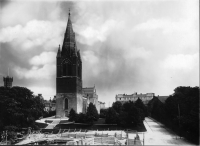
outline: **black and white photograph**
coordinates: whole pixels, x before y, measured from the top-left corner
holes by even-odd
[[[199,145],[199,121],[200,117],[199,104],[199,0],[193,0],[62,0],[0,0],[0,145],[136,145]]]

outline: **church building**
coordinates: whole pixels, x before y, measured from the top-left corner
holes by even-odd
[[[86,113],[87,107],[88,106],[90,102],[90,98],[83,93],[82,82],[82,62],[80,52],[77,48],[75,36],[75,34],[72,27],[72,23],[70,17],[70,12],[69,14],[68,21],[66,29],[64,36],[64,40],[62,46],[59,45],[59,46],[56,59],[57,61],[56,69],[57,67],[56,74],[56,116],[57,118],[61,117],[65,117],[69,115],[69,113],[72,108],[78,113]],[[94,105],[96,106],[95,101]],[[97,99],[98,101],[98,97],[97,95]]]

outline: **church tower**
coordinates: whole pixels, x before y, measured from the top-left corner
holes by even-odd
[[[56,117],[63,117],[68,116],[69,113],[72,108],[78,113],[82,112],[83,111],[83,107],[82,86],[82,63],[80,54],[80,50],[77,50],[77,47],[75,39],[75,34],[72,27],[72,23],[70,17],[70,13],[69,11],[68,21],[65,33],[62,48],[59,44],[59,46],[56,59],[57,59],[57,67],[56,73],[57,71],[56,80]]]
[[[11,88],[12,86],[13,78],[8,76],[7,77],[3,77],[4,85],[4,87]]]

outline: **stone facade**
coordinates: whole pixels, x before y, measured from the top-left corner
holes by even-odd
[[[116,95],[115,99],[117,100],[115,101],[119,101],[123,103],[128,101],[132,101],[135,102],[139,97],[143,102],[144,104],[148,104],[149,101],[153,98],[154,94],[155,93],[151,93],[141,94],[143,93],[139,94],[135,93],[130,95],[124,94],[120,94]]]
[[[61,49],[60,44],[59,46],[56,59],[57,61],[57,65],[56,86],[56,117],[63,117],[68,116],[69,113],[72,108],[78,113],[83,112],[84,114],[85,110],[83,105],[84,103],[84,98],[82,95],[82,63],[81,59],[80,52],[77,48],[75,38],[75,34],[73,30],[71,21],[70,16],[70,12],[69,14],[68,21],[66,31],[65,31],[63,44]]]
[[[95,105],[98,112],[100,115],[100,109],[106,108],[105,107],[105,103],[98,101],[98,97],[95,86],[93,87],[89,87],[83,88],[83,95],[86,99],[87,97],[88,103],[88,104],[90,103],[94,103],[92,104]]]
[[[84,99],[81,94],[77,93],[59,93],[57,94],[56,105],[56,116],[59,117],[63,117],[68,116],[69,113],[72,108],[78,113],[85,113],[85,110],[83,104]]]

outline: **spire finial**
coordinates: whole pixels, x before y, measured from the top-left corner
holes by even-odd
[[[69,9],[69,17],[70,15],[70,7]]]
[[[59,50],[60,48],[60,43],[59,45]]]

